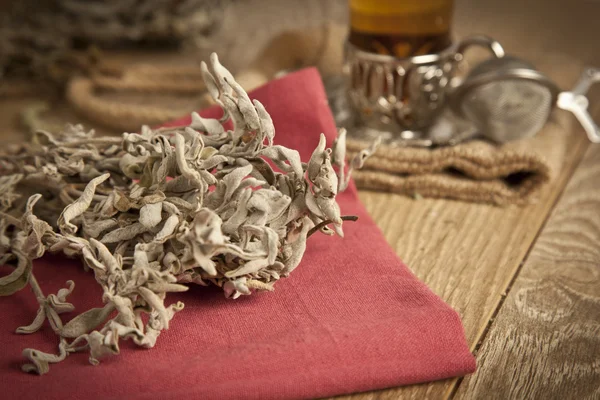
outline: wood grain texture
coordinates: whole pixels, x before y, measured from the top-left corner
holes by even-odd
[[[524,207],[511,207],[505,208],[444,200],[412,199],[406,197],[372,192],[361,192],[360,197],[384,234],[387,240],[416,275],[461,315],[468,342],[473,350],[484,333],[489,320],[504,297],[504,293],[537,235],[552,207],[581,158],[588,144],[581,129],[572,129],[568,134],[566,157],[561,173],[553,183],[545,188],[539,203]],[[456,379],[349,396],[340,398],[369,400],[445,398],[452,392]]]
[[[600,146],[594,146],[589,149],[543,229],[491,328],[478,356],[479,371],[463,381],[457,393],[457,399],[487,398],[518,399],[600,399],[600,184]]]

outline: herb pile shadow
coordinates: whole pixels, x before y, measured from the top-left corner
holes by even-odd
[[[316,232],[342,235],[342,221],[335,195],[347,187],[352,170],[361,167],[365,159],[375,150],[377,143],[359,153],[345,168],[345,132],[341,131],[332,148],[327,148],[324,134],[307,164],[302,162],[297,151],[273,143],[275,130],[270,116],[258,100],[252,101],[212,53],[209,65],[202,63],[201,69],[204,81],[214,100],[224,110],[222,119],[204,119],[194,112],[189,126],[152,129],[143,126],[140,133],[125,133],[120,137],[98,137],[79,126],[68,126],[60,135],[38,130],[32,142],[8,148],[0,159],[0,265],[13,265],[14,271],[0,278],[0,295],[9,296],[29,284],[39,301],[39,311],[31,324],[17,329],[22,335],[37,332],[46,320],[59,337],[58,355],[27,348],[22,353],[29,361],[22,369],[41,374],[73,352],[89,350],[91,364],[97,364],[103,355],[119,353],[119,339],[130,339],[139,346],[153,348],[160,333],[183,306],[181,302],[165,306],[166,293],[187,291],[186,283],[213,284],[223,288],[225,296],[235,298],[260,290],[271,291],[277,280],[290,274],[301,262],[310,235]],[[48,251],[79,257],[103,290],[104,307],[91,309],[64,323],[59,314],[75,310],[66,297],[75,289],[72,280],[56,294],[45,295],[32,271],[32,261],[43,256]],[[233,121],[233,130],[224,130],[223,121]]]

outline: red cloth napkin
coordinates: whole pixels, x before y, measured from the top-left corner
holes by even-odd
[[[271,399],[314,398],[430,381],[461,375],[475,371],[475,361],[468,349],[458,315],[414,276],[397,257],[359,201],[353,185],[339,197],[342,213],[358,215],[359,221],[344,224],[345,238],[315,235],[309,239],[307,251],[301,264],[289,277],[278,282],[274,293],[257,293],[234,300],[225,299],[220,288],[193,287],[187,292],[169,299],[183,301],[186,308],[173,319],[170,329],[161,335],[154,349],[139,349],[123,340],[120,356],[103,358],[98,366],[88,365],[86,353],[72,355],[61,363],[52,365],[49,373],[41,377],[20,372],[22,348],[29,347],[56,352],[58,339],[46,323],[42,331],[32,335],[16,335],[15,328],[31,322],[38,306],[29,288],[0,301],[0,397],[8,399],[42,398],[47,399],[150,399]],[[254,91],[250,96],[260,100],[271,114],[276,128],[276,143],[298,149],[306,161],[317,144],[319,133],[324,132],[331,143],[337,132],[318,72],[308,68],[289,75]],[[76,288],[70,298],[79,312],[99,305],[102,291],[77,261],[51,255],[35,262],[34,270],[46,296],[64,286],[68,278],[76,281]],[[203,116],[218,116],[221,110],[209,109]],[[179,125],[190,121],[183,119],[172,124]]]

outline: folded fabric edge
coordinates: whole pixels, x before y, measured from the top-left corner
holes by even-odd
[[[415,155],[405,150],[394,155],[385,154],[388,149],[384,147],[379,149],[372,158],[366,161],[365,169],[382,171],[401,175],[406,174],[422,175],[441,172],[452,169],[458,171],[468,177],[477,180],[502,179],[515,174],[524,173],[539,175],[546,179],[550,179],[550,169],[546,162],[536,155],[532,154],[511,154],[505,152],[488,157],[456,151],[438,152],[431,150],[431,154],[421,155]],[[349,147],[349,155],[357,154],[359,150]],[[420,149],[414,151],[424,151]]]
[[[148,399],[158,397],[167,400],[180,398],[185,395],[206,399],[235,399],[227,394],[245,392],[245,399],[308,399],[360,393],[401,387],[463,376],[476,371],[476,362],[464,339],[464,332],[458,315],[453,309],[447,309],[437,309],[437,313],[429,315],[430,318],[446,321],[440,328],[445,328],[442,335],[429,336],[429,344],[439,350],[434,356],[425,359],[421,358],[412,365],[412,370],[405,370],[399,375],[396,370],[401,361],[398,357],[382,358],[382,354],[375,354],[372,358],[367,354],[361,353],[360,349],[370,347],[380,338],[376,337],[370,342],[363,340],[363,331],[357,330],[345,339],[347,346],[343,349],[331,347],[327,342],[317,341],[305,345],[310,348],[310,352],[301,353],[307,356],[316,355],[318,360],[308,364],[304,358],[302,364],[294,365],[298,361],[293,353],[280,355],[287,365],[272,361],[279,366],[277,371],[266,371],[260,377],[254,376],[250,380],[237,379],[234,373],[228,380],[226,375],[221,375],[219,381],[212,380],[209,385],[195,384],[184,388],[172,387],[161,391],[139,392],[129,399]],[[262,359],[269,359],[261,347],[241,352],[238,364],[243,365],[260,355]],[[338,363],[339,351],[356,353],[356,362]],[[399,346],[390,346],[386,355],[402,354],[404,349]],[[435,365],[436,375],[426,372],[414,373],[415,370],[424,371],[423,365]],[[394,321],[388,321],[387,327],[396,327]],[[386,326],[377,326],[378,330],[385,330]],[[197,384],[203,380],[199,375]]]
[[[413,196],[436,198],[442,198],[472,202],[493,204],[498,206],[519,205],[527,205],[535,202],[539,193],[547,179],[536,175],[525,177],[519,185],[511,186],[505,181],[500,179],[484,181],[477,181],[466,178],[455,177],[444,173],[405,176],[370,170],[364,170],[354,172],[354,177],[357,187],[364,189],[389,192]]]

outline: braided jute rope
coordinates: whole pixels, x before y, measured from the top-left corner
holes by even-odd
[[[142,125],[155,125],[173,119],[179,118],[182,114],[181,110],[166,109],[162,107],[127,104],[107,100],[97,96],[95,92],[94,83],[90,78],[72,78],[67,87],[66,97],[77,111],[92,121],[96,122],[108,127],[120,130],[137,130]]]
[[[159,124],[178,117],[193,110],[185,109],[168,109],[161,107],[119,103],[100,97],[98,91],[127,92],[146,95],[154,94],[158,96],[166,94],[194,95],[198,96],[206,92],[199,65],[171,65],[139,64],[117,71],[113,70],[105,74],[106,66],[99,66],[85,78],[74,78],[68,83],[66,93],[68,102],[83,115],[93,121],[112,128],[131,130],[138,129],[143,124]],[[331,40],[336,34],[329,24],[324,24],[320,29],[309,32],[299,32],[275,37],[257,57],[255,62],[236,76],[237,81],[244,86],[247,91],[265,83],[275,75],[277,71],[287,70],[297,66],[298,60],[302,60],[304,65],[319,65],[325,61],[324,56],[332,45]],[[205,95],[197,108],[211,104],[210,96]],[[318,43],[315,49],[314,43]]]
[[[202,79],[199,66],[169,66],[137,65],[123,70],[119,75],[95,73],[88,77],[74,77],[68,83],[66,89],[66,97],[68,102],[81,114],[93,121],[108,127],[120,130],[137,130],[142,125],[156,125],[180,117],[193,109],[170,108],[158,106],[126,103],[107,99],[99,95],[99,91],[108,91],[122,93],[127,92],[147,96],[154,94],[158,96],[166,94],[177,94],[197,97],[207,91]],[[199,106],[205,105],[209,103],[204,98]]]
[[[206,88],[203,82],[199,66],[159,66],[142,64],[130,67],[122,71],[120,76],[114,76],[97,73],[93,74],[90,79],[92,80],[95,88],[107,90],[119,91],[152,92],[158,93],[162,92],[188,94],[198,94],[204,92]]]
[[[178,118],[194,109],[210,104],[209,95],[203,95],[206,91],[201,74],[199,65],[158,65],[142,64],[124,67],[105,62],[93,66],[83,62],[79,75],[71,77],[66,84],[65,91],[66,99],[80,114],[101,125],[118,130],[137,130],[143,125],[154,125]],[[36,96],[58,90],[59,87],[37,79],[32,78],[16,80],[0,80],[0,98],[15,98]],[[182,108],[166,107],[121,102],[102,97],[101,92],[138,94],[143,103],[151,95],[159,99],[166,94],[187,96],[191,99],[196,98],[200,99],[195,107]]]
[[[97,49],[80,54],[72,54],[73,64],[78,65],[79,76],[71,76],[65,85],[66,98],[70,105],[84,117],[105,127],[121,130],[137,130],[143,124],[153,125],[162,123],[211,104],[210,97],[206,93],[199,65],[182,64],[183,57],[170,56],[171,64],[136,64],[123,67],[123,63]],[[235,77],[246,90],[250,90],[267,82],[279,71],[297,68],[299,60],[301,65],[318,65],[324,72],[341,69],[341,52],[338,45],[346,26],[334,26],[330,22],[322,24],[321,29],[301,30],[272,35],[271,40],[255,52],[255,60]],[[166,94],[198,99],[193,108],[176,107],[164,100],[165,107],[154,105],[142,105],[150,99],[156,104]],[[119,99],[118,94],[137,95],[141,98],[139,104],[132,104]],[[36,94],[36,84],[32,82],[28,87],[18,89],[24,94]],[[319,8],[324,7],[323,3],[319,3]],[[161,55],[156,55],[155,60],[159,59]],[[16,93],[11,87],[10,93]],[[108,92],[112,96],[103,96]]]

